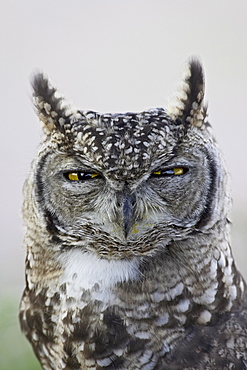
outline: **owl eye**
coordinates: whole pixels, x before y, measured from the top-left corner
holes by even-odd
[[[79,181],[84,181],[93,179],[100,176],[98,173],[82,172],[77,171],[79,172],[74,171],[76,172],[68,172],[64,174],[65,178],[70,181],[72,182],[74,181],[78,182]]]
[[[163,170],[159,170],[152,173],[152,176],[156,177],[163,176],[184,175],[188,170],[188,168],[182,167],[175,167],[173,168]]]

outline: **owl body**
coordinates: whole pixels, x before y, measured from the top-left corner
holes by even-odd
[[[228,178],[219,149],[211,132],[203,102],[204,82],[202,67],[198,61],[191,61],[176,103],[167,110],[159,108],[137,113],[115,114],[101,114],[90,111],[80,111],[70,107],[43,75],[38,74],[33,81],[35,105],[45,134],[24,187],[24,206],[26,261],[26,286],[21,303],[20,314],[21,326],[44,369],[225,369],[247,369],[247,303],[245,282],[235,266],[231,251],[229,212],[231,201],[229,194]]]

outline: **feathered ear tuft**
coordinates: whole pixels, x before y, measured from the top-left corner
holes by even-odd
[[[207,116],[207,106],[203,103],[205,89],[203,68],[199,60],[193,58],[189,61],[186,69],[184,78],[183,83],[180,87],[175,97],[175,102],[171,103],[167,111],[171,118],[175,120],[179,119],[184,122],[191,124],[197,127],[202,127],[205,122],[206,124]]]
[[[70,126],[71,124],[72,116],[77,116],[78,112],[74,109],[71,106],[62,96],[60,96],[56,88],[52,85],[47,77],[42,73],[38,73],[33,77],[32,81],[34,104],[36,108],[39,119],[43,123],[43,127],[44,133],[48,135],[56,131],[64,134],[66,130],[66,126]]]

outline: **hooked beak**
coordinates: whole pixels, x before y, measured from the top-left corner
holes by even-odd
[[[128,235],[133,225],[134,205],[135,204],[132,196],[126,196],[123,202],[123,217],[124,225],[125,237],[127,238]]]
[[[117,221],[119,225],[123,228],[124,232],[125,238],[127,238],[135,222],[135,202],[136,204],[135,196],[131,194],[130,193],[129,189],[125,189],[123,193],[119,196],[118,204],[119,206],[118,221]]]

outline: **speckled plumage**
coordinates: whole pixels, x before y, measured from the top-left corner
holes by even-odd
[[[26,285],[20,308],[21,326],[43,368],[56,370],[85,369],[199,370],[212,369],[247,369],[247,303],[245,282],[237,270],[231,253],[229,212],[231,203],[227,174],[216,142],[212,135],[203,101],[204,83],[202,68],[198,61],[191,60],[175,103],[166,110],[159,108],[137,113],[115,114],[101,114],[90,111],[79,111],[70,106],[42,74],[36,75],[33,82],[35,104],[39,118],[43,125],[44,136],[24,188],[24,206],[26,261]],[[67,174],[80,174],[80,179],[72,181]]]

